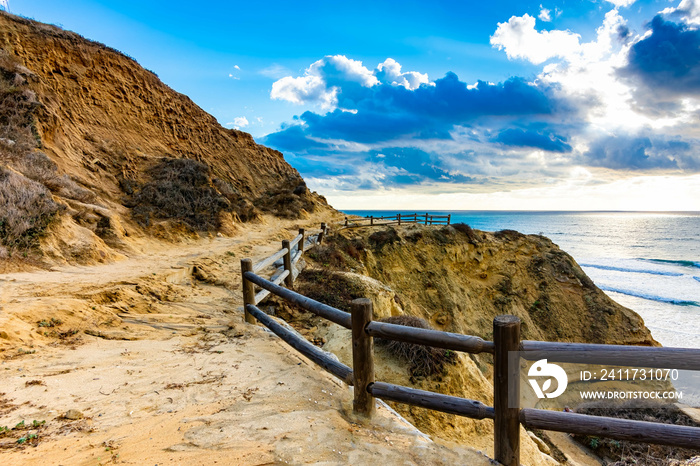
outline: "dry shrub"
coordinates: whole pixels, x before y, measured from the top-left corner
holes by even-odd
[[[320,270],[313,270],[305,269],[299,276],[296,286],[298,292],[309,298],[347,312],[351,312],[351,301],[358,298],[364,297],[364,289],[358,282],[347,277],[342,274],[332,272],[324,269]]]
[[[261,210],[282,218],[299,218],[303,216],[303,212],[313,213],[316,209],[316,203],[326,201],[319,195],[316,202],[314,197],[307,188],[305,182],[299,177],[291,177],[279,183],[279,187],[275,190],[269,191],[254,201],[255,206]]]
[[[34,92],[28,88],[26,80],[21,74],[23,69],[17,59],[4,50],[0,49],[0,158],[6,161],[13,160],[34,148],[37,143],[37,138],[34,132],[34,113],[40,105]]]
[[[353,259],[357,261],[361,260],[364,250],[364,243],[360,240],[354,240],[349,242],[345,247],[345,252]]]
[[[405,342],[375,338],[377,344],[386,348],[389,353],[410,364],[409,371],[413,377],[427,377],[433,375],[440,375],[444,373],[446,364],[453,363],[456,359],[456,354],[452,351],[428,346],[413,344]],[[425,329],[432,329],[431,325],[425,320],[421,318],[413,316],[402,315],[389,317],[380,320],[380,321],[392,324]]]
[[[470,243],[476,245],[481,239],[480,235],[467,224],[463,223],[456,223],[451,225],[455,230],[465,235]]]
[[[308,252],[306,255],[324,267],[330,267],[338,269],[346,267],[346,261],[344,255],[339,250],[332,246],[324,245],[318,245]]]
[[[129,187],[135,191],[128,205],[133,208],[134,218],[144,226],[150,226],[152,219],[171,219],[180,220],[197,230],[217,230],[220,226],[220,212],[231,209],[230,202],[211,186],[210,169],[208,165],[194,160],[165,158],[158,164],[146,172],[152,179],[138,188]]]
[[[0,241],[9,251],[26,250],[36,245],[38,239],[45,231],[48,226],[55,218],[60,208],[53,200],[49,191],[42,185],[19,174],[6,169],[0,168]]]
[[[375,249],[380,250],[385,246],[400,241],[400,238],[395,229],[391,228],[386,229],[388,230],[383,230],[372,233],[368,238],[371,244]]]
[[[609,458],[613,461],[606,463],[611,466],[645,465],[652,466],[664,466],[669,464],[674,460],[684,460],[700,455],[700,451],[660,445],[653,445],[628,441],[620,441],[603,437],[576,435],[574,439],[592,449],[601,457]],[[656,401],[636,401],[619,404],[609,402],[592,402],[581,405],[576,408],[576,413],[591,415],[685,426],[700,427],[698,423],[693,420],[672,403],[663,403]]]
[[[80,201],[81,202],[90,203],[95,201],[96,195],[91,191],[80,186],[66,174],[59,174],[57,165],[45,154],[39,151],[33,151],[23,157],[18,164],[18,168],[24,175],[33,180],[41,183],[54,193],[63,197]]]
[[[498,231],[493,234],[498,239],[503,239],[507,241],[511,241],[525,237],[525,235],[517,231],[508,229]]]
[[[219,178],[215,178],[212,180],[215,188],[230,202],[232,209],[241,221],[246,222],[257,219],[260,215],[259,211],[251,202],[238,192],[236,190],[230,183]]]

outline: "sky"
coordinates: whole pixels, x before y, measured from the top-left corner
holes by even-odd
[[[302,175],[310,188],[325,196],[334,207],[344,209],[459,210],[595,210],[700,211],[700,0],[586,0],[469,2],[463,1],[322,1],[210,2],[107,0],[0,0],[0,9],[66,28],[124,52],[217,118],[221,125],[250,132],[258,142],[279,150]]]

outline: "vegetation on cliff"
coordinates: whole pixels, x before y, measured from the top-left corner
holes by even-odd
[[[223,127],[185,96],[170,89],[153,74],[122,53],[63,29],[0,12],[0,165],[4,180],[13,180],[12,186],[3,183],[0,187],[0,248],[3,256],[34,253],[45,259],[83,262],[92,259],[58,245],[51,237],[69,238],[67,243],[82,243],[81,250],[97,249],[110,259],[132,247],[130,239],[147,234],[171,239],[201,231],[233,232],[236,222],[258,219],[264,213],[291,219],[328,208],[324,198],[309,191],[299,173],[285,162],[281,153],[255,143],[249,134]]]

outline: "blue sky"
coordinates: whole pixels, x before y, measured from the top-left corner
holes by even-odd
[[[259,142],[281,150],[314,189],[325,195],[336,208],[355,209],[700,210],[700,0],[614,0],[462,2],[309,1],[302,4],[285,1],[252,2],[102,1],[3,0],[11,12],[58,25],[121,50],[155,73],[174,89],[187,95],[226,126],[249,131]]]

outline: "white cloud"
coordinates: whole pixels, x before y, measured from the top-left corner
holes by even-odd
[[[234,65],[234,69],[239,70],[240,70],[240,67],[238,65]]]
[[[341,84],[350,82],[359,84],[365,87],[371,87],[379,82],[370,70],[364,67],[361,61],[353,60],[341,55],[327,56],[313,63],[305,70],[304,75],[296,78],[287,76],[273,83],[271,93],[271,99],[286,100],[296,104],[309,103],[315,103],[326,109],[334,108],[337,104],[337,95]]]
[[[249,122],[246,117],[242,116],[244,117],[238,117],[234,118],[234,121],[232,122],[227,123],[227,126],[232,126],[236,129],[239,129],[245,127],[249,125]]]
[[[275,63],[271,65],[258,71],[258,73],[266,77],[273,79],[279,79],[289,75],[293,72],[285,67],[279,64]]]
[[[429,75],[413,71],[401,73],[401,65],[392,58],[387,58],[385,61],[377,66],[377,74],[382,82],[386,82],[398,86],[402,86],[410,90],[415,90],[422,84],[428,84],[429,82],[428,76]]]
[[[681,0],[677,8],[666,8],[660,13],[665,14],[679,14],[684,21],[691,24],[700,25],[700,2],[693,0]]]
[[[322,108],[330,108],[335,106],[337,102],[337,88],[327,89],[325,81],[319,76],[305,76],[294,78],[290,76],[285,77],[273,83],[270,95],[272,99],[281,100],[285,100],[297,104],[302,104],[308,102],[319,103]]]
[[[490,43],[500,50],[504,50],[509,58],[520,58],[525,59],[535,64],[539,64],[551,58],[558,57],[564,58],[576,52],[580,48],[579,35],[568,31],[555,30],[538,32],[535,28],[535,18],[525,13],[522,17],[512,16],[507,23],[499,23],[494,35],[490,39]]]
[[[0,0],[0,7],[3,7],[5,11],[8,11],[9,13],[9,0]]]
[[[401,65],[392,58],[388,58],[375,69],[371,70],[364,66],[361,61],[350,59],[343,55],[327,56],[311,64],[304,72],[303,76],[296,77],[288,76],[283,77],[273,83],[270,95],[273,99],[284,100],[297,104],[315,104],[324,109],[332,109],[338,106],[338,95],[344,86],[353,85],[359,85],[363,87],[372,87],[382,83],[405,87],[410,90],[416,89],[422,84],[430,84],[427,74],[411,71],[401,73]],[[354,109],[343,109],[350,111]]]
[[[551,12],[550,10],[545,8],[540,5],[541,10],[540,11],[538,18],[543,21],[546,22],[550,22],[552,18],[551,17]]]
[[[631,5],[637,0],[607,0],[608,2],[612,4],[617,8],[622,7],[626,7]]]
[[[493,45],[505,50],[509,58],[524,58],[536,64],[555,58],[560,58],[545,66],[538,78],[541,82],[554,84],[560,95],[573,102],[577,102],[586,113],[585,117],[591,125],[589,131],[606,133],[615,129],[632,129],[646,126],[656,128],[675,124],[688,116],[679,114],[673,122],[667,119],[654,119],[636,112],[633,106],[633,89],[619,78],[617,70],[625,65],[630,46],[637,38],[626,41],[620,40],[620,31],[626,30],[626,21],[615,8],[606,13],[602,26],[598,28],[595,41],[579,43],[579,36],[569,31],[536,31],[534,18],[527,15],[512,18],[506,23],[500,23],[491,41]]]

